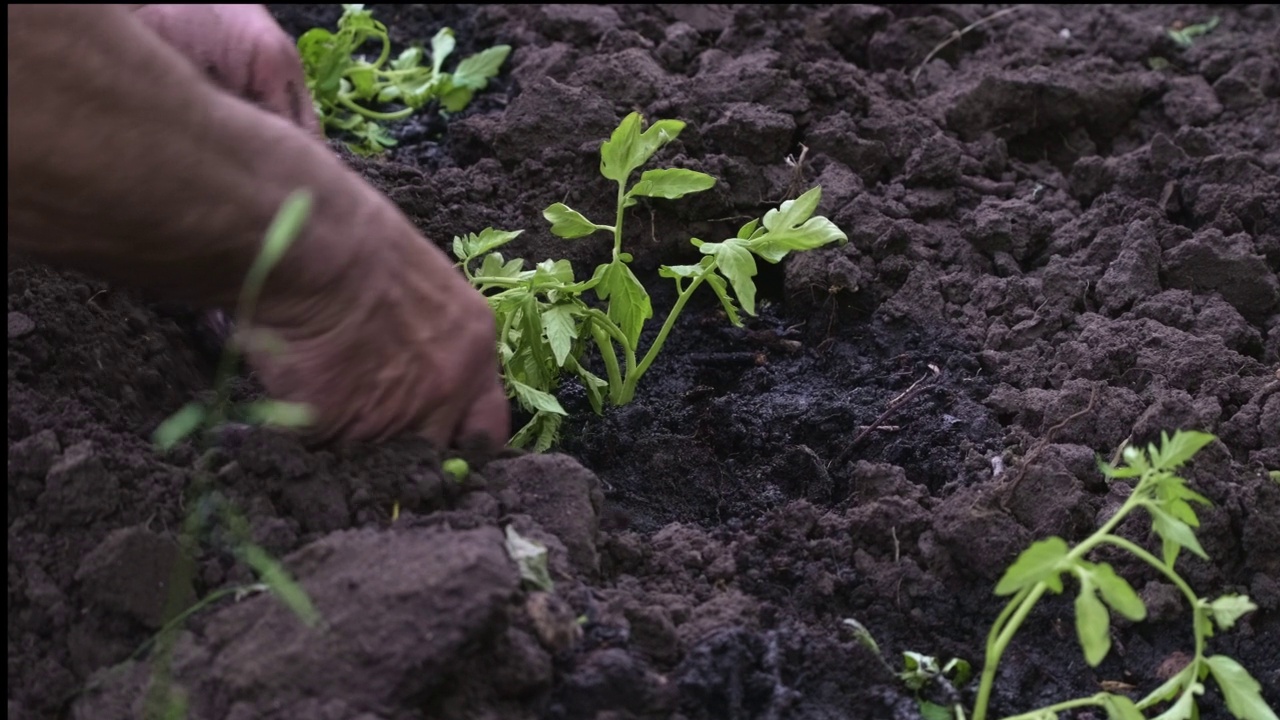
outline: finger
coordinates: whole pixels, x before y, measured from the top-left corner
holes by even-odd
[[[454,439],[460,444],[482,441],[499,448],[507,444],[510,438],[510,404],[500,381],[495,379],[488,388],[470,407],[459,425]]]

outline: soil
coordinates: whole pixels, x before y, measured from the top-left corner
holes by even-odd
[[[634,208],[626,240],[661,319],[673,298],[655,267],[697,257],[688,237],[718,238],[807,186],[823,186],[821,210],[849,234],[850,242],[761,269],[761,315],[735,330],[709,297],[692,303],[633,404],[595,416],[571,390],[565,400],[574,413],[554,454],[476,458],[464,484],[443,479],[438,453],[416,440],[309,451],[291,437],[241,428],[212,451],[155,452],[147,440],[158,421],[210,387],[211,353],[190,317],[103,282],[14,260],[8,271],[8,718],[137,718],[146,687],[167,668],[186,694],[190,719],[635,718],[915,718],[916,697],[841,625],[849,617],[869,628],[896,672],[903,650],[981,663],[986,632],[1002,606],[991,589],[1013,558],[1038,537],[1084,538],[1118,506],[1126,491],[1103,481],[1094,459],[1183,427],[1217,434],[1185,475],[1214,504],[1199,511],[1207,562],[1185,554],[1178,567],[1198,594],[1247,593],[1260,608],[1210,643],[1252,671],[1272,708],[1280,705],[1280,487],[1265,471],[1280,469],[1280,18],[1276,6],[1025,6],[974,28],[921,65],[936,45],[1002,6],[373,5],[398,44],[427,39],[444,23],[457,29],[462,54],[503,41],[515,47],[502,76],[448,122],[431,114],[398,127],[401,144],[383,160],[350,162],[388,193],[435,243],[489,226],[528,229],[512,251],[534,260],[567,256],[581,272],[609,252],[604,243],[553,239],[540,210],[556,200],[605,217],[614,200],[598,172],[598,145],[629,110],[690,123],[662,160],[718,176],[712,192]],[[1070,595],[1043,600],[1001,663],[992,710],[1005,715],[1111,688],[1146,694],[1191,652],[1190,613],[1170,583],[1122,555],[1099,553],[1142,592],[1150,619],[1114,624],[1112,654],[1096,669],[1081,662]],[[184,492],[202,472],[247,520],[252,538],[294,573],[325,619],[323,630],[308,629],[269,592],[213,601],[186,620],[169,664],[144,651],[174,597],[186,603],[254,580],[224,532],[204,539],[191,577],[175,574],[183,520],[203,506]],[[506,526],[549,547],[553,593],[524,585],[503,544]],[[273,8],[290,33],[337,19],[334,5]],[[1165,30],[1217,15],[1222,24],[1182,49]],[[925,696],[972,706],[975,688],[932,685]],[[1213,684],[1200,700],[1205,719],[1230,716]],[[1122,525],[1123,535],[1150,545],[1146,517]]]

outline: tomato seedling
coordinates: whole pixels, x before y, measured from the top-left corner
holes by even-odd
[[[487,296],[498,320],[500,354],[507,391],[534,417],[510,442],[517,447],[532,443],[538,452],[551,447],[566,412],[554,394],[566,372],[580,379],[595,412],[602,412],[605,402],[621,406],[634,399],[638,381],[652,365],[693,293],[705,283],[718,296],[731,323],[742,326],[740,311],[755,315],[757,257],[769,263],[779,263],[792,251],[810,250],[848,239],[828,218],[814,215],[822,195],[818,186],[741,227],[735,236],[718,242],[690,239],[704,257],[698,264],[660,267],[660,275],[676,282],[678,298],[648,349],[640,354],[640,338],[654,311],[648,292],[629,266],[634,258],[623,250],[625,211],[643,198],[676,199],[712,188],[717,180],[708,174],[681,168],[646,169],[633,184],[632,177],[660,149],[677,138],[686,124],[677,120],[659,120],[646,127],[640,113],[630,113],[601,147],[600,174],[617,185],[613,224],[598,223],[560,202],[543,211],[552,233],[568,240],[603,232],[613,235],[612,260],[597,267],[589,279],[578,281],[568,260],[546,260],[527,270],[522,259],[507,260],[497,250],[523,232],[489,229],[453,239],[453,251],[469,281]],[[591,345],[600,352],[606,377],[602,378],[586,368],[583,356]],[[591,292],[603,307],[586,301]]]
[[[403,120],[434,100],[444,112],[459,112],[469,104],[475,92],[482,90],[499,71],[512,49],[507,45],[499,45],[463,59],[451,73],[442,72],[442,66],[457,46],[454,31],[444,27],[432,38],[430,64],[425,66],[425,49],[419,46],[409,47],[392,60],[390,39],[385,24],[372,18],[372,12],[359,4],[345,4],[335,32],[322,28],[313,28],[302,35],[297,43],[307,83],[323,127],[348,132],[360,141],[347,144],[353,151],[365,155],[376,154],[397,143],[381,122]],[[379,43],[380,51],[372,63],[357,53],[369,42]],[[403,108],[384,111],[375,110],[371,105],[402,104]]]

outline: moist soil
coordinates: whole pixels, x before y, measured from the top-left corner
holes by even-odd
[[[674,298],[656,266],[697,258],[688,238],[728,238],[740,224],[813,185],[850,242],[760,269],[760,315],[733,329],[710,297],[691,303],[633,405],[595,416],[572,387],[564,395],[573,415],[553,453],[475,456],[465,482],[444,479],[438,453],[417,440],[311,449],[284,435],[239,427],[206,453],[188,445],[160,455],[147,440],[156,423],[211,386],[210,337],[194,316],[103,282],[11,259],[8,275],[8,718],[138,718],[146,692],[168,674],[183,691],[189,718],[411,719],[416,718],[918,718],[916,695],[895,678],[903,650],[981,663],[986,632],[1002,606],[991,590],[1006,566],[1034,540],[1055,534],[1077,542],[1110,516],[1126,494],[1100,477],[1095,459],[1182,427],[1217,434],[1185,474],[1210,501],[1198,532],[1210,562],[1185,554],[1177,566],[1198,594],[1248,593],[1260,608],[1210,643],[1251,670],[1273,708],[1280,704],[1280,486],[1266,474],[1280,467],[1280,15],[1275,6],[1023,6],[972,29],[924,62],[938,44],[1003,6],[373,5],[399,47],[453,26],[463,54],[503,41],[515,47],[503,73],[467,110],[446,120],[430,112],[395,129],[401,145],[381,160],[348,159],[438,244],[487,227],[528,229],[511,251],[533,260],[569,257],[581,273],[608,255],[608,241],[552,238],[540,210],[555,201],[608,218],[613,191],[598,174],[598,145],[629,110],[690,123],[659,159],[716,175],[714,190],[682,200],[644,203],[630,211],[626,242],[661,320]],[[1163,577],[1121,555],[1100,553],[1142,593],[1150,619],[1114,624],[1112,654],[1096,669],[1082,662],[1069,594],[1042,601],[1006,654],[997,679],[992,712],[1010,714],[1107,689],[1144,695],[1182,666],[1192,649],[1189,609]],[[192,573],[178,573],[183,522],[210,506],[190,490],[199,476],[244,517],[252,539],[296,575],[325,622],[310,630],[269,592],[225,593],[255,582],[225,529],[202,536]],[[503,546],[506,527],[548,547],[554,591],[530,589]],[[209,600],[186,619],[168,660],[148,646],[172,604]],[[282,6],[274,10],[290,33],[336,20],[336,6]],[[1184,49],[1165,30],[1218,15],[1222,24]],[[932,684],[922,696],[972,706],[976,687]],[[874,634],[892,671],[841,624],[854,618]],[[1204,718],[1230,716],[1213,685],[1200,699]],[[1153,547],[1145,516],[1122,525],[1123,535]]]

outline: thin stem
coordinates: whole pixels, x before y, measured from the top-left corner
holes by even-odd
[[[614,262],[618,262],[621,252],[623,223],[625,208],[625,201],[626,191],[625,180],[618,182],[618,190],[616,208],[616,217],[613,229],[614,235],[614,243],[613,256]]]
[[[693,279],[688,286],[679,296],[675,304],[669,313],[658,335],[634,372],[629,373],[624,388],[622,405],[633,399],[639,379],[653,363],[672,329],[677,318],[693,293],[705,279],[706,275],[714,271],[717,265],[713,262],[706,269],[704,273]]]
[[[367,118],[375,120],[395,121],[407,118],[416,111],[412,108],[405,108],[399,111],[388,113],[380,112],[369,109],[358,104],[345,95],[338,95],[338,101],[342,106]]]
[[[1093,696],[1064,701],[1022,714],[1011,716],[1007,716],[1002,720],[1032,720],[1049,716],[1062,711],[1075,708],[1091,706],[1105,707],[1106,693],[1100,693]]]
[[[1048,587],[1043,581],[1036,585],[1029,595],[1020,603],[1014,603],[1018,608],[1006,626],[1002,628],[993,644],[989,636],[987,652],[972,720],[985,720],[996,669],[1002,654],[1031,609]],[[1134,509],[1145,502],[1146,486],[1154,475],[1154,470],[1144,474],[1122,506],[1106,523],[1067,554],[1063,560],[1077,560],[1112,536],[1111,532]],[[1002,612],[1001,619],[1006,614]]]

